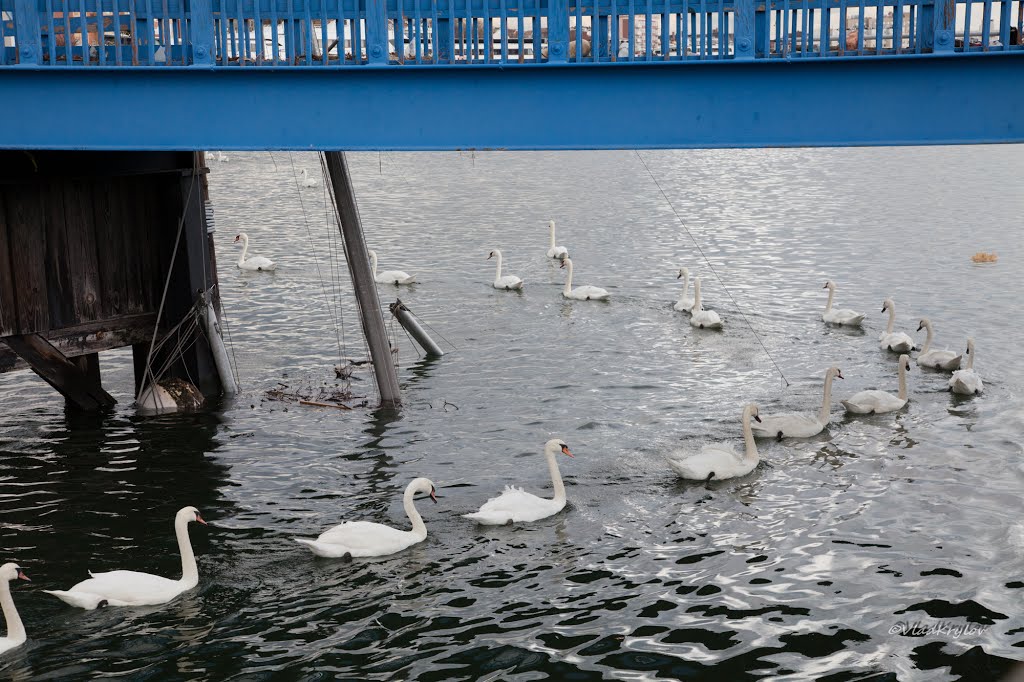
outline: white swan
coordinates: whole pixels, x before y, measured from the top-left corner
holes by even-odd
[[[914,346],[913,339],[905,333],[901,332],[894,332],[895,308],[892,298],[886,298],[883,304],[882,312],[889,312],[888,324],[885,331],[880,336],[880,347],[894,352],[905,353],[913,350]]]
[[[7,635],[0,638],[0,654],[19,646],[27,640],[26,632],[13,600],[10,587],[10,582],[17,579],[29,581],[30,580],[16,563],[7,563],[0,567],[0,605],[5,619]]]
[[[903,353],[899,359],[898,369],[899,387],[898,396],[894,396],[890,393],[879,390],[866,390],[858,392],[846,400],[840,400],[847,412],[858,414],[879,414],[898,410],[905,406],[908,400],[907,393],[906,374],[909,370],[910,356]]]
[[[957,394],[971,395],[980,394],[983,390],[983,383],[980,377],[973,368],[975,355],[973,339],[968,338],[966,354],[968,358],[966,368],[954,371],[948,383],[950,390]]]
[[[433,501],[437,503],[435,487],[429,479],[420,477],[411,481],[406,487],[403,498],[405,511],[412,525],[412,530],[405,531],[381,524],[362,521],[345,522],[331,528],[319,535],[315,540],[295,538],[296,542],[307,545],[315,555],[330,558],[368,557],[389,555],[405,549],[424,540],[427,535],[426,527],[414,504],[414,496],[419,492],[428,494]]]
[[[780,440],[784,437],[791,437],[804,438],[814,436],[821,432],[830,421],[831,395],[832,383],[834,378],[843,379],[841,371],[838,367],[832,366],[825,372],[823,403],[817,416],[810,416],[794,413],[762,417],[759,424],[752,427],[754,435],[760,437],[773,437]]]
[[[125,570],[89,574],[93,577],[76,584],[67,591],[43,590],[70,605],[90,610],[104,606],[137,606],[163,604],[170,601],[180,594],[198,585],[198,569],[188,532],[188,523],[195,522],[206,525],[196,507],[188,506],[176,512],[174,527],[182,562],[182,577],[178,581],[147,573]]]
[[[386,283],[399,285],[416,283],[414,277],[403,271],[384,271],[378,274],[377,271],[377,256],[374,250],[369,250],[368,253],[371,260],[373,279],[379,283]]]
[[[489,500],[476,512],[463,516],[484,525],[501,525],[516,522],[527,522],[536,521],[554,515],[563,509],[566,503],[566,493],[557,462],[557,454],[560,452],[570,457],[574,457],[565,442],[556,438],[548,441],[545,445],[544,453],[546,458],[554,489],[554,497],[550,499],[538,497],[513,486],[506,486],[502,494]]]
[[[564,246],[556,246],[555,229],[555,220],[550,220],[548,224],[549,228],[550,246],[547,252],[547,257],[557,259],[567,258],[569,254],[567,250]]]
[[[495,249],[490,252],[487,259],[489,259],[493,257],[497,259],[496,274],[492,285],[495,289],[514,290],[521,290],[523,287],[523,280],[516,276],[512,275],[508,275],[502,276],[502,255],[500,250]]]
[[[251,271],[272,271],[276,269],[276,265],[273,261],[261,256],[256,256],[246,259],[247,251],[249,243],[249,239],[246,233],[241,233],[235,236],[235,243],[241,242],[243,246],[243,250],[237,262],[238,268]]]
[[[828,299],[825,311],[822,315],[822,320],[827,323],[851,326],[859,326],[866,315],[854,311],[851,309],[833,309],[832,306],[836,285],[830,280],[825,283],[824,288],[829,289]]]
[[[688,295],[689,283],[689,269],[684,267],[680,269],[677,279],[683,279],[683,288],[679,300],[674,304],[673,308],[677,311],[691,313],[694,306],[694,299]]]
[[[756,467],[759,461],[759,455],[751,428],[751,418],[759,422],[758,409],[757,404],[748,404],[744,409],[742,415],[743,433],[745,445],[745,453],[739,453],[730,446],[721,443],[705,445],[697,454],[681,453],[673,453],[667,457],[669,465],[680,477],[691,480],[709,481],[713,478],[724,479],[746,475]]]
[[[692,326],[702,329],[722,329],[722,322],[717,312],[705,310],[702,305],[701,300],[701,278],[698,277],[694,279],[694,304],[691,313],[691,317],[689,321]]]
[[[934,336],[932,325],[928,318],[922,318],[917,330],[926,329],[926,340],[916,360],[918,366],[947,371],[952,371],[958,369],[961,363],[962,356],[951,350],[931,350],[931,344]]]
[[[227,162],[231,159],[221,151],[217,151],[213,157],[219,162]]]
[[[301,175],[299,183],[301,187],[311,188],[319,186],[319,182],[316,178],[309,177],[307,169],[303,168],[301,172]]]
[[[562,261],[560,268],[568,268],[567,277],[563,291],[563,296],[566,298],[580,300],[607,300],[610,294],[603,288],[588,285],[572,289],[573,267],[573,263],[571,259],[566,256]]]

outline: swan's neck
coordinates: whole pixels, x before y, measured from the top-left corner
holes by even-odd
[[[685,273],[683,280],[683,286],[682,293],[679,300],[684,300],[687,294],[689,286],[689,275]]]
[[[701,307],[701,287],[699,279],[694,281],[694,301],[693,310],[700,311]]]
[[[970,370],[973,369],[974,355],[975,355],[973,347],[969,349],[968,358],[966,369]]]
[[[496,264],[496,272],[495,279],[497,280],[501,278],[502,266],[502,257],[499,251],[496,256],[497,261]]]
[[[759,457],[751,426],[751,417],[750,413],[745,411],[742,418],[744,440],[745,444],[745,459],[748,461],[756,461]]]
[[[410,487],[405,491],[404,498],[404,509],[412,525],[412,533],[418,537],[425,538],[427,534],[426,528],[421,516],[417,510],[414,503],[414,496],[416,491]]]
[[[886,333],[888,334],[893,332],[894,327],[895,313],[894,306],[889,306],[888,309],[889,316],[888,319],[888,323],[886,329]]]
[[[564,293],[567,295],[571,294],[572,289],[573,267],[571,260],[566,260],[567,276],[564,288]]]
[[[25,641],[26,637],[26,632],[20,617],[16,609],[10,589],[9,581],[3,580],[0,583],[0,604],[6,622],[7,632],[7,637],[12,640],[19,641]]]
[[[898,371],[899,385],[899,391],[898,396],[900,400],[907,400],[906,367],[901,360]]]
[[[547,455],[548,466],[551,477],[554,490],[554,495],[553,499],[556,503],[560,503],[564,504],[566,500],[566,494],[564,485],[560,473],[555,453],[551,453]]]
[[[822,406],[819,415],[818,421],[823,424],[828,423],[830,418],[831,394],[833,379],[833,373],[830,371],[826,376],[824,386],[824,393]]]
[[[556,245],[555,226],[552,222],[549,226],[550,248],[554,248]]]
[[[830,287],[828,297],[826,308],[826,313],[832,309],[834,294],[834,289]]]
[[[243,249],[238,261],[238,264],[241,265],[244,263],[246,257],[248,245],[248,237],[244,235],[242,237],[242,243]]]
[[[188,520],[178,520],[175,525],[175,530],[182,562],[182,574],[181,582],[190,588],[198,584],[198,569],[194,553],[191,544],[188,532]]]
[[[923,347],[921,351],[921,354],[927,353],[929,351],[933,338],[933,331],[930,324],[926,326],[926,339]]]

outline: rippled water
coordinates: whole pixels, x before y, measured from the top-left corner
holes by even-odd
[[[643,156],[690,232],[685,232],[635,153],[365,154],[351,156],[370,246],[380,253],[381,267],[413,271],[422,282],[400,294],[451,351],[440,361],[424,361],[395,326],[405,407],[398,414],[322,409],[264,400],[267,389],[333,385],[338,355],[365,356],[338,241],[325,219],[322,189],[295,189],[293,169],[319,169],[315,155],[232,154],[211,176],[223,297],[244,394],[203,415],[141,419],[131,413],[131,355],[123,350],[103,355],[104,381],[120,405],[104,418],[73,416],[33,374],[0,376],[0,548],[34,578],[13,588],[31,641],[0,659],[0,677],[41,680],[109,676],[156,679],[312,677],[366,679],[803,679],[994,680],[1024,657],[1023,351],[1017,336],[1024,269],[1020,147],[969,148],[646,152]],[[714,440],[738,441],[741,405],[756,400],[764,412],[818,409],[823,371],[832,363],[843,368],[837,398],[871,386],[895,391],[895,356],[877,349],[883,297],[897,299],[899,328],[912,333],[923,314],[933,319],[939,345],[957,348],[972,334],[987,392],[970,400],[949,395],[942,374],[911,371],[911,405],[899,414],[847,420],[836,406],[828,432],[811,440],[760,444],[764,463],[749,477],[702,486],[680,482],[664,464],[664,454]],[[211,526],[192,529],[201,586],[163,607],[83,612],[40,592],[69,586],[92,570],[127,568],[173,575],[180,570],[170,519],[186,503],[199,506]],[[420,505],[430,534],[425,542],[391,558],[342,562],[315,558],[290,539],[354,518],[404,525],[400,491],[420,474],[439,485],[439,505]],[[554,434],[567,440],[577,457],[560,461],[571,503],[562,514],[526,527],[480,528],[461,518],[510,482],[550,495],[541,448]],[[723,333],[694,331],[672,307],[681,265],[704,277],[704,302],[726,321]],[[607,287],[611,303],[567,302],[559,296],[563,274],[544,254],[552,216],[576,263],[576,283]],[[864,332],[827,329],[820,321],[826,277],[838,282],[837,303],[868,313]],[[280,262],[276,274],[238,272],[233,235],[245,229],[254,252]],[[522,294],[493,291],[492,247],[527,284]],[[374,397],[371,375],[363,371],[351,383],[355,394]],[[995,250],[998,264],[974,265],[970,255]],[[791,384],[782,381],[751,327]]]

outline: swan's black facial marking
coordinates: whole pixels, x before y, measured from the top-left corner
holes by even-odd
[[[203,525],[209,525],[203,519],[198,511],[196,512],[195,513],[195,521]]]
[[[840,379],[844,379],[841,370],[837,369],[836,376],[836,377]]]
[[[16,578],[19,579],[31,582],[30,578],[24,573],[23,569],[19,566],[15,566],[14,569],[16,573]]]
[[[558,442],[562,453],[574,459],[574,456],[569,449],[568,445],[563,442]]]
[[[753,417],[758,423],[761,423],[762,421],[758,414],[754,414]]]
[[[920,323],[918,329],[917,327],[917,331],[921,331],[924,327],[923,323]]]
[[[887,305],[883,305],[883,309],[882,307],[881,312],[885,312],[887,309]]]

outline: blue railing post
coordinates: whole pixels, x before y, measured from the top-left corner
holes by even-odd
[[[935,0],[933,32],[934,38],[934,52],[939,53],[954,52],[955,24],[955,0]]]
[[[548,63],[565,63],[568,59],[569,30],[568,25],[568,0],[548,0],[548,31],[547,35],[548,49]],[[535,41],[537,32],[535,29]]]
[[[734,52],[736,60],[749,60],[754,58],[755,50],[755,0],[736,0],[735,8],[736,12],[734,34]]]
[[[41,43],[40,18],[38,12],[38,3],[33,0],[15,0],[15,5],[14,15],[18,65],[28,66],[40,64],[42,59]]]
[[[215,36],[212,0],[190,0],[190,36],[192,52],[192,64],[200,66],[212,66],[215,62]],[[167,46],[168,54],[171,47]]]
[[[369,64],[387,64],[389,60],[388,31],[386,8],[386,0],[366,0],[365,14],[366,18],[366,39],[368,60]],[[403,50],[400,46],[396,45],[396,50]]]

